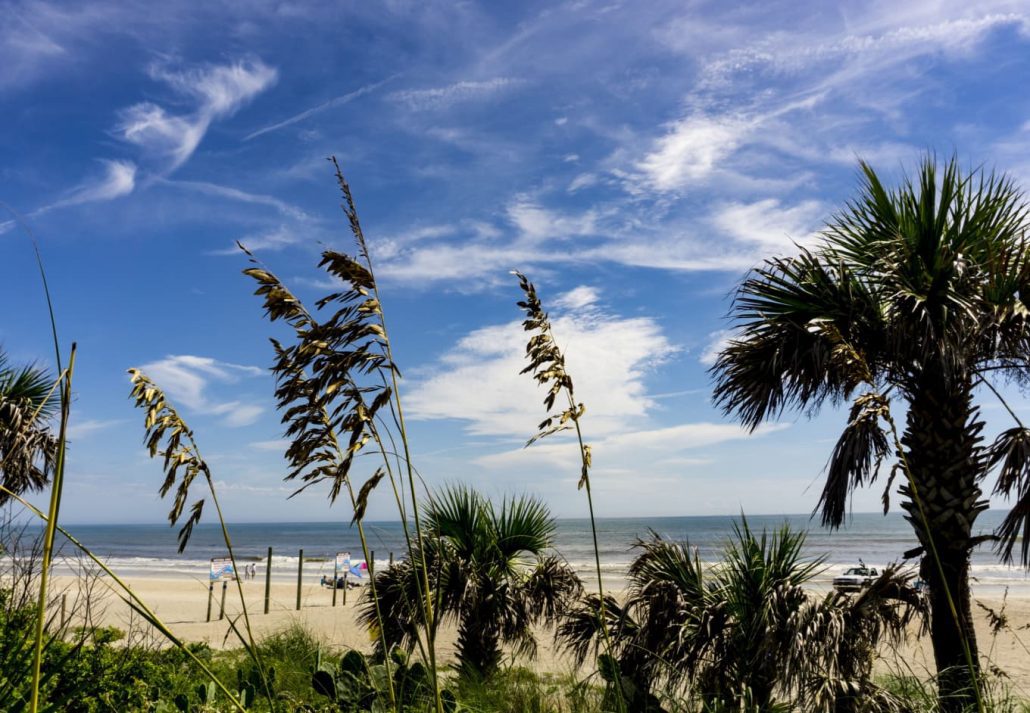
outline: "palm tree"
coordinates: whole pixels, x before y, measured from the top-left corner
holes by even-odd
[[[57,406],[56,399],[51,400],[53,380],[46,372],[32,365],[16,366],[11,365],[6,354],[0,349],[0,483],[18,495],[30,490],[40,490],[48,483],[55,465],[58,442],[47,425]],[[0,505],[10,497],[0,491]]]
[[[824,526],[841,526],[851,491],[874,480],[882,460],[895,457],[903,477],[901,505],[922,547],[931,608],[931,633],[943,706],[953,711],[978,699],[978,663],[968,584],[970,551],[985,539],[996,539],[1001,556],[1009,561],[1020,532],[1030,535],[1030,431],[1019,425],[988,446],[983,443],[984,422],[974,398],[980,384],[996,392],[988,379],[995,376],[1026,383],[1030,338],[1030,260],[1026,240],[1028,206],[1010,179],[978,170],[963,175],[954,158],[941,169],[932,155],[922,161],[917,177],[889,190],[869,165],[861,163],[863,181],[859,195],[832,219],[815,248],[799,248],[795,256],[768,260],[745,278],[731,310],[738,331],[713,365],[716,403],[751,428],[791,407],[813,412],[825,403],[852,402],[849,422],[832,453],[819,506]],[[1000,464],[995,493],[1016,497],[1016,503],[995,536],[974,537],[974,521],[988,506],[980,484]],[[893,401],[908,410],[900,438],[889,410]],[[1030,564],[1030,541],[1023,539],[1021,563]]]
[[[607,680],[612,678],[605,668],[617,668],[630,710],[660,710],[655,693],[692,692],[705,710],[769,711],[773,710],[850,711],[843,702],[882,695],[871,681],[872,656],[880,639],[889,633],[900,636],[909,620],[909,606],[899,592],[913,592],[893,569],[859,598],[834,594],[815,600],[804,591],[822,562],[802,557],[805,536],[785,525],[770,536],[753,532],[744,518],[726,548],[722,565],[708,568],[689,544],[665,540],[656,534],[636,544],[640,551],[630,567],[628,595],[623,605],[610,596],[605,608],[617,663],[613,665],[600,656],[599,667]],[[591,651],[600,651],[599,601],[591,594],[566,616],[556,633],[557,642],[582,663]]]
[[[438,620],[456,623],[458,632],[456,650],[459,668],[465,677],[488,678],[500,665],[503,646],[512,646],[517,654],[535,656],[536,642],[532,628],[536,623],[553,624],[569,602],[581,593],[581,581],[569,565],[552,552],[556,524],[543,502],[531,497],[506,498],[498,507],[468,487],[451,486],[425,504],[424,550],[415,550],[409,559],[374,575],[388,646],[399,645],[412,648],[417,641],[416,634],[425,621],[419,610],[418,576],[423,558],[432,576],[430,586],[440,615]],[[360,620],[372,631],[377,625],[375,603],[367,591],[361,602]]]

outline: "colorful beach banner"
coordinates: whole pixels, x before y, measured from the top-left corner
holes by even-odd
[[[210,562],[210,572],[209,577],[211,581],[216,581],[220,579],[234,579],[235,575],[231,558],[212,558]]]
[[[340,552],[336,554],[335,565],[335,570],[337,576],[341,573],[348,573],[359,578],[363,578],[368,569],[366,562],[362,561],[355,562],[351,560],[351,556],[349,552]]]

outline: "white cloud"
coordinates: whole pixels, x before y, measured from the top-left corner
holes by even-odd
[[[286,439],[270,439],[272,440],[267,440],[252,442],[247,445],[252,448],[263,451],[285,452],[290,445],[290,441]]]
[[[83,421],[77,421],[73,419],[68,427],[68,438],[71,440],[81,439],[110,428],[123,422],[119,420],[107,420],[87,419]]]
[[[301,221],[309,220],[310,216],[303,210],[274,196],[252,193],[228,186],[219,185],[210,182],[163,179],[162,183],[169,186],[190,190],[216,197],[225,198],[240,202],[267,206],[287,217]]]
[[[465,422],[469,434],[528,437],[543,417],[544,390],[524,374],[526,333],[519,322],[479,328],[464,337],[430,369],[430,375],[418,382],[407,395],[407,407],[416,419],[454,419]],[[587,405],[592,434],[606,434],[621,430],[628,424],[643,419],[654,403],[646,394],[645,377],[677,351],[654,320],[646,317],[623,318],[591,309],[553,318],[554,330],[575,383],[576,398]],[[581,288],[571,301],[585,305],[591,288]]]
[[[573,193],[585,188],[591,187],[597,184],[600,179],[595,173],[585,172],[577,175],[569,184],[567,188],[568,192]]]
[[[747,121],[726,117],[689,116],[670,125],[664,136],[656,140],[652,150],[636,165],[653,188],[663,191],[680,189],[707,178],[729,156],[742,144],[752,127]]]
[[[160,66],[151,67],[151,78],[165,83],[177,93],[193,100],[195,106],[192,112],[173,114],[153,102],[142,102],[122,110],[116,132],[126,141],[140,146],[146,157],[159,163],[159,171],[164,174],[171,173],[189,159],[200,143],[213,121],[231,116],[256,95],[270,87],[277,80],[277,71],[258,60],[253,60],[224,65],[211,65],[179,71],[172,71]]]
[[[137,168],[133,162],[118,160],[101,160],[105,170],[101,176],[86,181],[71,189],[66,197],[32,211],[25,217],[36,217],[58,209],[95,202],[112,200],[131,193],[135,189]],[[16,225],[16,220],[0,222],[0,234],[6,233]]]
[[[731,330],[718,330],[708,335],[709,340],[699,357],[701,365],[710,366],[714,365],[719,355],[734,337],[736,333]]]
[[[710,462],[707,458],[685,458],[683,452],[714,446],[732,441],[749,439],[784,430],[790,424],[778,423],[765,423],[753,432],[736,424],[701,422],[679,424],[667,427],[613,433],[602,438],[589,438],[592,458],[596,472],[647,470],[649,464],[662,464],[668,466],[697,465]],[[556,440],[537,443],[527,448],[513,449],[480,457],[476,462],[484,467],[514,469],[550,467],[566,471],[571,479],[578,478],[579,453],[576,444],[567,439],[563,442]]]
[[[520,196],[508,205],[506,212],[509,222],[515,226],[523,237],[533,242],[597,234],[599,213],[592,209],[578,213],[570,212],[559,212],[545,208],[528,197]]]
[[[785,207],[779,200],[770,198],[751,203],[727,203],[717,207],[711,218],[713,226],[740,243],[755,243],[765,252],[777,250],[781,253],[789,249],[792,243],[809,244],[817,235],[817,231],[827,216],[827,208],[819,201],[809,200]]]
[[[672,23],[676,30],[658,34],[674,48],[690,54],[700,67],[697,81],[683,100],[683,116],[665,125],[658,137],[624,149],[626,188],[633,194],[720,189],[725,195],[728,183],[772,175],[774,170],[797,171],[798,163],[853,163],[855,148],[874,160],[885,151],[864,152],[865,130],[883,119],[897,125],[906,121],[905,107],[935,86],[932,81],[907,82],[915,72],[925,72],[925,65],[912,62],[972,55],[992,30],[1013,25],[1025,34],[1029,25],[1025,5],[1006,1],[976,5],[936,2],[907,4],[902,11],[893,5],[852,9],[844,18],[830,14],[828,21],[807,23],[802,27],[771,26],[759,12],[750,24],[746,14],[717,28],[718,18],[685,18]],[[883,141],[888,159],[898,161],[900,141]],[[706,41],[697,41],[697,34],[706,34]]]
[[[508,279],[508,272],[515,267],[523,269],[542,263],[562,263],[577,260],[576,238],[591,238],[597,234],[604,214],[600,210],[560,211],[544,207],[526,195],[518,195],[506,205],[504,218],[509,228],[503,230],[493,224],[466,220],[452,226],[432,226],[403,231],[385,241],[375,252],[383,260],[377,269],[382,277],[413,283],[447,280],[466,282],[452,285],[453,289],[476,288]],[[451,236],[448,242],[426,239]]]
[[[442,87],[406,90],[394,92],[389,95],[391,99],[407,105],[411,110],[422,110],[443,109],[460,102],[475,100],[489,97],[522,84],[521,80],[505,77],[499,77],[482,81],[461,81]]]
[[[82,184],[71,191],[68,197],[52,205],[48,209],[98,201],[107,201],[130,193],[135,189],[137,168],[135,164],[129,161],[117,160],[101,160],[105,171],[100,178]]]
[[[332,108],[343,106],[365,95],[373,92],[398,76],[394,75],[378,82],[366,85],[352,91],[336,97],[280,121],[256,130],[244,137],[244,141],[248,141],[263,135],[292,125],[303,121],[317,114]]]
[[[600,289],[589,286],[579,286],[571,290],[558,296],[554,301],[554,305],[559,308],[572,311],[579,310],[597,303],[600,299]]]
[[[219,361],[210,357],[187,355],[173,355],[144,365],[139,368],[169,395],[172,401],[200,414],[222,416],[222,421],[226,426],[236,427],[248,425],[256,421],[264,409],[258,405],[244,403],[238,400],[215,400],[208,394],[213,384],[225,385],[238,383],[242,377],[260,376],[264,371],[257,367],[241,365]]]
[[[278,251],[297,243],[300,239],[296,232],[284,225],[268,230],[243,236],[238,239],[250,252],[271,251]],[[214,255],[239,255],[240,251],[235,242],[231,247],[209,251]]]

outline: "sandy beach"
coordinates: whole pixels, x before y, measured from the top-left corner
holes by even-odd
[[[344,605],[343,590],[337,590],[337,605],[332,607],[332,591],[319,585],[316,578],[305,582],[301,589],[301,608],[297,609],[297,582],[272,581],[268,615],[264,613],[264,579],[258,578],[241,582],[255,633],[259,638],[297,622],[318,633],[331,648],[370,649],[368,633],[354,621],[360,589],[350,589]],[[235,582],[228,582],[224,619],[219,620],[221,583],[216,583],[212,605],[212,621],[207,622],[208,586],[207,581],[141,577],[131,577],[127,581],[134,590],[178,636],[188,641],[203,642],[215,648],[239,646],[227,622],[241,611]],[[987,612],[974,604],[974,613],[981,652],[1009,676],[1016,692],[1030,698],[1030,606],[1030,597],[1010,594],[1004,604],[1009,626],[995,634],[991,630]],[[913,635],[895,651],[885,650],[879,667],[881,672],[904,671],[923,677],[933,670],[932,652],[928,637],[917,638]],[[116,626],[124,630],[147,627],[113,592],[103,597],[99,610],[94,612],[96,623]],[[537,659],[527,664],[539,671],[564,672],[574,667],[571,660],[555,651],[551,645],[550,632],[540,631],[538,637],[540,647]],[[453,632],[443,631],[439,651],[445,661],[453,658]],[[974,600],[1001,612],[1002,598],[995,595],[980,597],[974,593]],[[71,610],[76,582],[72,576],[58,577],[57,586],[67,588]]]

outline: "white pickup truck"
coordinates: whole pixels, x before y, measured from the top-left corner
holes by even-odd
[[[862,563],[858,566],[849,568],[840,576],[833,578],[833,586],[837,591],[844,592],[857,592],[870,585],[879,575],[879,571],[875,568],[871,568]]]

